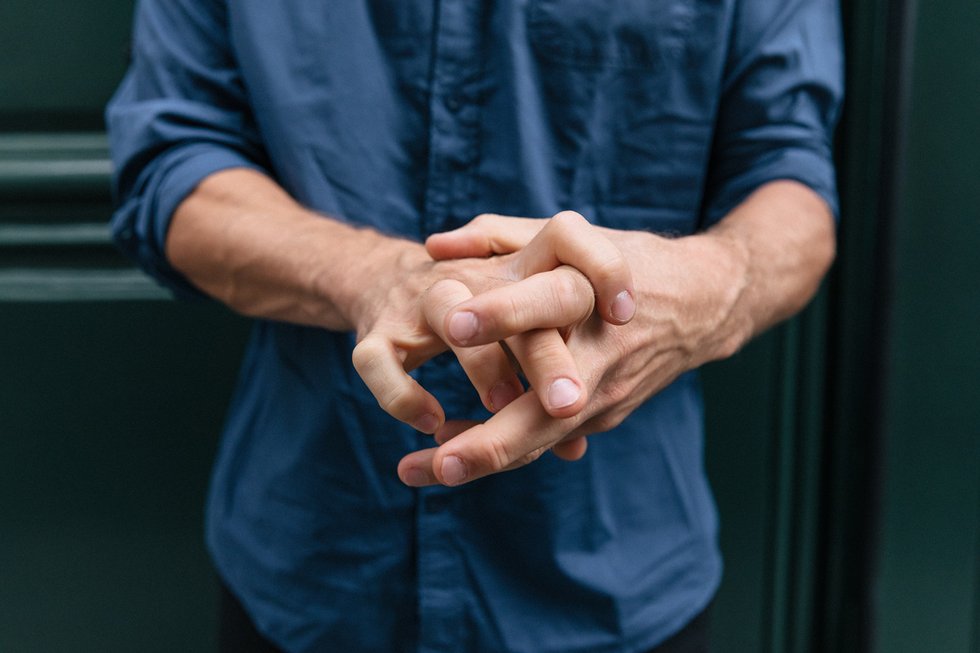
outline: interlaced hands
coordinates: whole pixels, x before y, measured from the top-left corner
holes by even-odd
[[[711,319],[688,319],[694,314],[713,315],[711,293],[688,293],[690,256],[672,241],[648,233],[611,230],[593,226],[575,212],[565,212],[546,220],[484,215],[453,232],[434,235],[426,242],[427,264],[413,253],[398,266],[405,272],[382,297],[364,298],[366,307],[357,318],[359,341],[352,358],[356,369],[386,412],[424,432],[433,433],[438,446],[410,453],[398,465],[399,478],[409,486],[456,485],[530,463],[549,450],[570,461],[585,455],[587,435],[615,428],[640,404],[684,371],[700,363],[699,353],[714,326]],[[447,348],[452,350],[492,416],[485,422],[447,420],[438,401],[407,373]],[[659,280],[664,292],[639,293],[634,286],[634,270]],[[515,362],[530,385],[525,390],[514,367]],[[656,311],[642,305],[652,298]]]

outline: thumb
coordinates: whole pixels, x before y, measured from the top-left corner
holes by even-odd
[[[479,258],[512,253],[519,250],[529,243],[546,224],[548,220],[484,214],[475,218],[462,227],[451,231],[431,235],[425,242],[426,250],[433,259],[440,260],[459,258]]]

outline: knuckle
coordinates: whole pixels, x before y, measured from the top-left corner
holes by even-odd
[[[487,223],[495,220],[498,216],[492,213],[481,213],[474,218],[471,222],[474,226],[486,226]]]
[[[368,336],[354,347],[352,354],[352,363],[356,371],[362,376],[377,366],[380,359],[384,354],[383,344],[376,337]]]
[[[409,387],[399,384],[395,384],[385,389],[378,397],[379,406],[384,410],[391,415],[396,416],[407,413],[413,405],[414,394]]]
[[[525,302],[519,297],[515,295],[509,295],[499,308],[499,312],[490,310],[485,318],[490,321],[496,312],[499,316],[498,327],[509,333],[515,333],[524,330],[527,316],[527,312]]]
[[[456,291],[460,282],[453,279],[443,278],[434,282],[426,291],[427,294],[448,294]]]
[[[489,436],[485,441],[485,451],[488,465],[491,471],[500,471],[506,469],[516,460],[521,456],[512,451],[512,446],[509,442],[497,435]]]
[[[633,400],[637,388],[635,383],[627,377],[618,377],[614,375],[609,375],[601,378],[596,385],[593,394],[595,399],[594,406],[596,413],[600,415],[609,410],[614,410],[626,405]]]
[[[556,299],[567,301],[573,300],[583,293],[587,286],[590,293],[591,287],[581,274],[567,266],[563,266],[559,274],[555,275],[553,289]]]
[[[632,395],[632,389],[629,384],[621,382],[608,382],[603,389],[603,396],[608,405],[615,406],[624,402]]]
[[[590,315],[594,307],[595,299],[594,290],[586,278],[577,270],[565,268],[561,274],[555,275],[555,281],[552,287],[552,299],[560,315],[572,317],[575,322],[583,320]]]
[[[547,447],[540,447],[521,456],[510,465],[513,468],[525,466],[539,459],[549,448]]]
[[[728,358],[733,356],[739,352],[744,341],[740,336],[731,336],[723,341],[720,348],[720,354],[721,358]]]
[[[488,473],[494,473],[518,468],[534,462],[551,448],[548,446],[538,447],[531,451],[522,452],[515,448],[516,443],[509,441],[501,436],[490,436],[484,440],[484,458]]]
[[[629,266],[624,255],[612,245],[607,255],[598,261],[594,266],[593,273],[596,277],[593,281],[600,284],[612,281],[617,281],[630,274]]]
[[[450,301],[454,301],[461,293],[462,288],[466,288],[463,284],[455,279],[444,278],[436,281],[425,290],[422,300],[423,306],[436,307]]]
[[[568,356],[567,347],[560,338],[548,339],[541,338],[530,347],[527,352],[528,366],[532,374],[534,370],[541,370],[552,371],[557,368],[562,370],[564,366],[558,367],[559,364],[563,364]]]
[[[566,210],[555,214],[551,221],[557,228],[568,228],[578,226],[584,223],[588,224],[588,221],[578,212],[570,210]]]
[[[607,432],[612,430],[619,426],[624,419],[615,414],[608,413],[594,418],[591,425],[596,433]]]

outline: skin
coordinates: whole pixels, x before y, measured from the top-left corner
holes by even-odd
[[[686,370],[732,355],[752,337],[802,308],[815,292],[834,256],[834,224],[827,206],[814,192],[796,182],[780,181],[763,185],[711,230],[673,240],[645,232],[602,229],[569,212],[544,220],[483,215],[459,230],[430,237],[425,246],[347,225],[304,209],[268,178],[251,170],[233,169],[211,175],[178,207],[165,245],[170,261],[197,286],[241,313],[358,333],[353,363],[384,411],[424,432],[435,434],[438,446],[406,455],[397,470],[408,485],[457,484],[530,463],[549,449],[570,460],[585,454],[586,436],[614,428],[643,402]],[[485,424],[448,420],[439,402],[406,373],[447,348],[455,352],[492,416]],[[513,356],[531,386],[525,392],[507,354]]]
[[[635,312],[630,267],[618,248],[604,238],[595,240],[588,259],[577,266],[591,274],[588,278],[571,266],[560,264],[561,248],[549,255],[539,247],[494,258],[434,261],[421,244],[353,227],[302,208],[267,176],[248,169],[232,169],[209,176],[176,210],[166,241],[167,259],[196,286],[242,314],[358,333],[353,363],[386,412],[429,434],[443,427],[446,415],[436,399],[406,373],[449,348],[442,320],[427,319],[478,293],[534,275],[545,284],[589,298],[587,313],[593,313],[593,301],[612,324],[629,320]],[[587,402],[584,384],[557,328],[542,328],[549,315],[538,312],[533,318],[538,323],[532,333],[521,331],[507,342],[532,386],[549,389],[556,384],[567,391],[560,402],[544,401],[544,410],[559,418],[579,412]],[[495,413],[525,391],[502,345],[494,342],[484,346],[452,347],[487,408]],[[429,292],[439,281],[455,280],[456,286],[440,285],[437,293]]]

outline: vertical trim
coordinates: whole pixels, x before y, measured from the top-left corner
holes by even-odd
[[[780,327],[778,334],[776,386],[779,390],[771,465],[773,484],[773,512],[770,525],[770,560],[768,584],[768,607],[763,613],[770,622],[763,630],[763,650],[769,653],[786,653],[789,636],[792,628],[790,607],[795,599],[792,590],[792,553],[795,548],[793,534],[796,464],[798,458],[796,447],[799,363],[800,346],[798,317]]]
[[[883,126],[886,136],[882,141],[881,179],[879,186],[879,229],[880,239],[875,276],[878,281],[872,301],[874,322],[880,328],[874,343],[874,361],[870,408],[872,420],[867,464],[868,512],[866,525],[858,541],[864,544],[859,559],[865,573],[858,579],[863,619],[858,641],[861,651],[877,652],[876,617],[877,613],[875,593],[880,562],[885,464],[887,442],[886,403],[887,383],[890,376],[889,352],[893,331],[891,327],[894,293],[896,237],[893,218],[900,210],[907,171],[908,125],[910,109],[914,47],[916,0],[891,0],[887,17]]]
[[[827,307],[826,292],[821,292],[804,313],[779,328],[777,332],[774,382],[778,395],[772,439],[773,447],[769,466],[773,501],[768,525],[769,563],[766,570],[761,650],[767,653],[809,653],[813,650],[817,588],[822,576],[817,569],[821,500],[824,394]]]
[[[975,569],[973,610],[974,618],[972,638],[972,653],[980,653],[980,564]],[[980,526],[980,492],[978,492],[976,503],[978,508],[977,515],[977,522]],[[980,551],[980,537],[975,544],[975,549]]]
[[[791,576],[794,584],[789,650],[795,653],[810,653],[813,649],[817,588],[823,577],[817,566],[820,536],[820,518],[822,506],[822,475],[824,436],[825,379],[827,292],[820,292],[800,319],[801,337],[800,363],[798,381],[799,389],[796,413],[798,440],[796,462],[797,468],[794,543],[794,563]]]
[[[825,485],[828,499],[823,514],[821,566],[827,578],[820,590],[816,651],[874,651],[874,581],[877,559],[882,480],[884,399],[893,241],[891,219],[898,205],[904,166],[909,89],[909,67],[914,7],[911,0],[855,0],[843,3],[848,54],[848,107],[839,137],[842,214],[838,263],[832,278],[833,290],[828,353]]]

